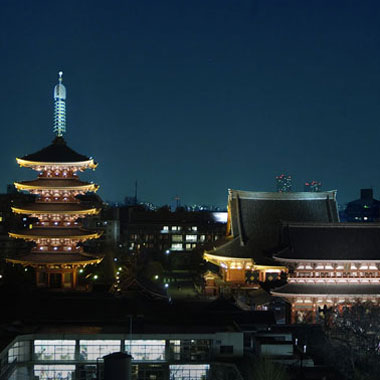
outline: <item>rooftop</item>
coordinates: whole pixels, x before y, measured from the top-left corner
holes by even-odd
[[[27,230],[23,230],[15,233],[11,232],[9,233],[10,237],[27,239],[42,238],[52,239],[57,238],[80,239],[84,238],[87,239],[96,238],[101,235],[97,232],[87,230],[80,228],[48,228],[44,227],[38,228],[38,227]]]
[[[38,163],[73,163],[86,161],[90,161],[92,159],[84,155],[79,154],[69,147],[67,145],[63,137],[56,137],[50,145],[34,153],[25,156],[21,158],[23,160]]]
[[[293,260],[341,260],[345,261],[356,260],[380,260],[380,223],[372,223],[368,224],[358,223],[309,223],[305,224],[301,223],[290,223],[283,226],[283,245],[289,246],[274,256],[282,261]]]
[[[85,265],[100,262],[101,258],[78,253],[79,254],[69,254],[59,253],[53,252],[55,253],[30,253],[12,258],[7,258],[7,260],[13,263],[22,264],[27,264],[31,263],[41,265],[58,265],[64,264],[66,265],[71,264],[75,264],[79,265],[81,264]]]
[[[41,214],[45,213],[70,214],[80,213],[84,214],[88,214],[100,211],[100,207],[94,206],[85,206],[78,203],[41,203],[37,202],[33,203],[12,207],[13,211],[19,213],[23,213],[27,214],[32,213]]]
[[[281,243],[280,235],[283,222],[339,222],[336,200],[336,192],[332,191],[316,193],[303,192],[299,193],[279,193],[251,192],[236,190],[229,190],[228,204],[230,213],[229,219],[230,227],[230,235],[225,243],[209,253],[215,255],[226,257],[247,258],[253,258],[257,264],[266,264],[267,260],[279,247]]]
[[[97,191],[98,186],[92,183],[84,182],[74,178],[63,179],[59,178],[37,178],[39,179],[28,181],[16,182],[15,184],[16,188],[21,190],[28,189],[58,189],[71,190],[69,189],[88,191]]]

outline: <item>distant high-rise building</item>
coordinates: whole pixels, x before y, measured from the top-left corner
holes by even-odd
[[[282,175],[276,176],[276,188],[277,192],[292,192],[292,178],[290,175],[284,174],[280,174]]]
[[[307,192],[321,192],[322,187],[322,183],[318,181],[313,180],[311,181],[305,182],[304,187],[304,191]]]
[[[360,189],[360,199],[355,200],[348,203],[345,212],[345,217],[348,222],[380,222],[380,201],[373,198],[373,189]]]

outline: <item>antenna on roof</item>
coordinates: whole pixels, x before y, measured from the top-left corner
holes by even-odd
[[[54,88],[54,125],[53,130],[57,137],[62,137],[66,130],[66,107],[65,103],[66,97],[66,87],[62,84],[63,78],[63,70],[58,73],[59,77],[58,80],[58,84]]]
[[[135,184],[135,193],[134,200],[134,204],[137,205],[137,201],[138,197],[137,199],[138,187],[138,183],[136,179]]]

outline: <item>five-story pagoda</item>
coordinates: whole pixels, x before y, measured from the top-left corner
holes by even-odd
[[[77,270],[91,264],[99,263],[103,257],[94,257],[85,253],[80,243],[90,239],[98,238],[100,233],[83,229],[80,221],[83,217],[100,213],[100,208],[96,206],[81,205],[76,196],[90,192],[96,192],[98,188],[96,184],[80,181],[76,173],[88,169],[95,169],[97,165],[92,158],[79,154],[67,146],[63,136],[66,130],[66,115],[65,108],[66,90],[62,82],[62,72],[59,72],[59,82],[54,89],[55,110],[54,115],[54,128],[55,138],[50,145],[37,152],[17,159],[18,164],[22,167],[30,168],[39,172],[38,178],[34,180],[15,183],[16,188],[36,195],[35,203],[11,207],[13,212],[27,215],[37,220],[30,229],[8,233],[13,238],[19,238],[34,242],[34,246],[29,254],[7,259],[8,262],[34,268],[36,273],[36,283],[38,287],[75,289],[77,285]]]

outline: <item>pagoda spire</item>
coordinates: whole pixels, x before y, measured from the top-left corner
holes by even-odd
[[[66,106],[65,102],[66,98],[66,89],[62,82],[63,73],[61,70],[59,73],[58,84],[54,88],[54,125],[53,130],[57,137],[62,137],[66,130]]]

